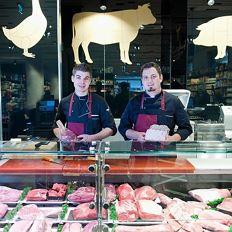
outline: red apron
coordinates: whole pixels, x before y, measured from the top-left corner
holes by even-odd
[[[74,100],[74,93],[73,93],[70,101],[69,108],[69,112],[68,129],[69,129],[77,135],[77,136],[85,133],[85,124],[82,122],[70,122],[70,118],[72,113],[72,107]],[[92,95],[90,92],[88,95],[88,106],[89,110],[88,117],[90,120],[92,116]]]
[[[158,115],[145,114],[141,113],[142,110],[144,110],[144,94],[143,92],[141,99],[140,112],[139,114],[135,125],[135,130],[141,132],[146,132],[148,128],[149,129],[151,125],[156,124],[157,124],[158,120]],[[165,92],[161,91],[161,110],[163,111],[165,110],[165,106],[164,93]]]

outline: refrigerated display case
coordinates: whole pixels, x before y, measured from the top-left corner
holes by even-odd
[[[61,231],[64,226],[71,231],[71,225],[77,231],[86,226],[86,231],[125,231],[231,231],[232,217],[231,207],[225,206],[231,204],[232,156],[232,142],[180,142],[176,143],[117,141],[110,142],[78,143],[62,144],[58,142],[34,141],[19,142],[1,141],[0,146],[1,159],[0,164],[0,185],[21,191],[17,200],[11,202],[2,196],[10,196],[10,194],[0,194],[1,203],[7,204],[8,208],[0,223],[0,231],[9,231],[8,227],[13,228],[14,224],[30,220],[28,227],[32,230],[38,220],[51,229],[40,231]],[[57,191],[53,184],[64,184],[67,189],[64,197],[55,197],[51,194]],[[37,218],[33,217],[21,216],[23,206],[25,210],[32,209],[41,214]],[[200,188],[200,193],[192,191]],[[38,199],[38,195],[47,197]],[[7,190],[0,186],[0,191]],[[53,216],[43,216],[53,214]],[[93,229],[88,229],[89,225]]]

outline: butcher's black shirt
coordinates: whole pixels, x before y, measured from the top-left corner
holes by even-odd
[[[57,128],[56,121],[59,120],[65,125],[70,118],[70,121],[84,123],[85,127],[85,132],[83,133],[90,134],[95,134],[99,132],[104,128],[109,128],[113,130],[113,136],[117,131],[116,126],[110,109],[105,100],[100,96],[94,93],[90,93],[92,94],[92,117],[90,118],[88,117],[89,113],[88,100],[88,96],[79,97],[74,94],[74,102],[72,106],[72,113],[69,119],[69,110],[70,102],[72,94],[62,99],[58,107],[58,110],[53,124],[53,128]]]
[[[141,113],[148,114],[155,115],[158,109],[162,114],[158,116],[158,120],[157,124],[162,125],[167,125],[170,130],[169,134],[173,136],[175,126],[177,125],[177,129],[174,133],[178,133],[181,137],[181,140],[185,140],[192,132],[192,127],[191,127],[187,113],[184,109],[183,105],[179,98],[169,93],[165,92],[164,94],[165,104],[165,109],[162,113],[161,106],[161,94],[156,95],[153,99],[148,94],[144,93],[144,108]],[[140,110],[141,106],[141,101],[142,93],[141,95],[136,96],[129,101],[123,114],[121,118],[119,127],[119,131],[124,138],[127,139],[126,134],[127,129],[134,129]]]

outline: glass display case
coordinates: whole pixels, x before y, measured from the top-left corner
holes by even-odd
[[[83,231],[105,231],[128,232],[144,231],[231,231],[232,217],[231,179],[232,181],[232,142],[181,142],[175,143],[123,141],[83,143],[62,143],[50,141],[1,141],[0,146],[1,159],[0,164],[0,218],[0,231],[19,231],[20,226],[29,228],[28,231]]]

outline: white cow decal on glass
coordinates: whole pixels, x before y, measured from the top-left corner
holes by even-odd
[[[76,63],[81,63],[79,59],[78,50],[81,44],[86,58],[87,63],[93,63],[93,62],[88,51],[88,45],[92,42],[99,44],[104,45],[119,43],[121,60],[123,63],[132,64],[129,58],[129,51],[130,43],[135,39],[138,34],[139,29],[141,25],[155,24],[156,20],[149,8],[149,4],[145,4],[141,6],[134,10],[125,10],[107,13],[102,13],[88,12],[78,13],[74,14],[72,22],[73,36],[72,42],[72,46]]]
[[[193,40],[194,45],[213,46],[217,46],[217,55],[215,59],[223,58],[225,56],[226,52],[226,47],[228,46],[232,47],[232,16],[221,16],[223,17],[218,17],[209,21],[209,22],[200,25],[195,29],[200,30],[200,32],[197,38]]]

